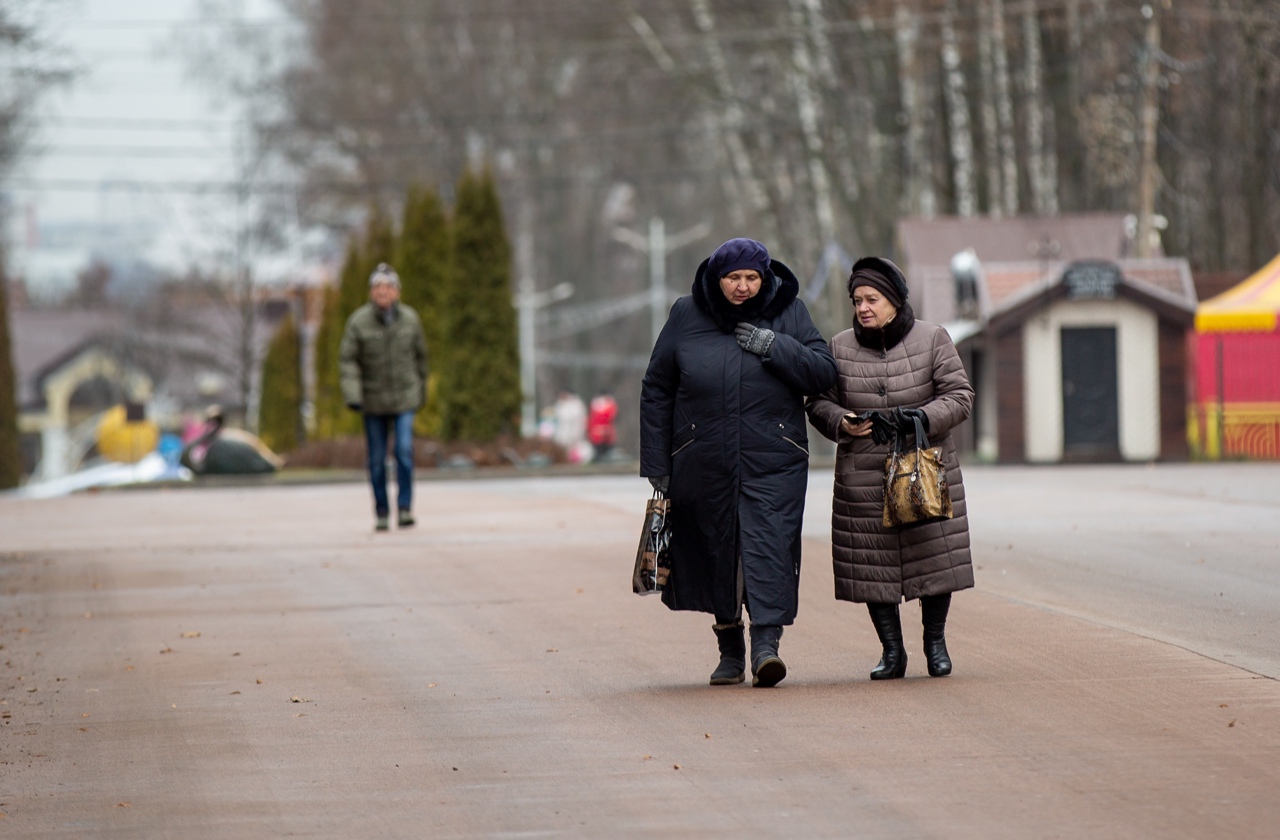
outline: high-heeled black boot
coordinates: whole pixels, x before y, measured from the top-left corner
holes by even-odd
[[[758,625],[753,623],[750,627],[753,687],[773,687],[785,678],[787,671],[785,664],[778,655],[778,648],[783,629],[780,625]]]
[[[875,629],[883,648],[882,658],[876,668],[871,671],[870,676],[871,680],[883,680],[901,678],[906,674],[907,654],[903,641],[898,604],[868,603],[867,606]]]
[[[923,645],[930,676],[939,677],[950,675],[952,669],[952,664],[946,647],[944,633],[946,620],[951,599],[951,593],[941,595],[921,597],[923,632]]]
[[[733,623],[712,625],[717,639],[721,658],[719,664],[710,676],[710,685],[730,685],[742,683],[745,679],[746,657],[746,649],[743,632],[744,628],[742,623],[740,621]]]

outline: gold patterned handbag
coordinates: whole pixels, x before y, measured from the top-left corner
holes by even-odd
[[[637,552],[632,581],[633,593],[641,595],[660,594],[666,584],[670,568],[670,554],[671,528],[669,518],[671,501],[660,491],[655,490],[653,496],[646,504],[645,520]]]
[[[940,447],[931,447],[921,420],[917,417],[915,421],[915,445],[913,449],[905,447],[902,434],[896,435],[886,462],[884,482],[884,499],[882,523],[885,528],[899,528],[953,518],[953,508]]]

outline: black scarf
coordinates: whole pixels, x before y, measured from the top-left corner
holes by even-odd
[[[878,351],[887,351],[900,343],[910,331],[915,322],[914,314],[909,303],[905,301],[893,319],[882,328],[866,328],[861,326],[855,315],[853,326],[856,340],[861,346]]]
[[[708,261],[704,260],[697,270],[692,290],[692,294],[697,305],[711,317],[723,332],[733,333],[738,322],[772,318],[782,311],[798,296],[799,282],[788,267],[776,260],[771,260],[771,268],[762,279],[761,290],[755,296],[736,306],[726,298],[720,288],[718,279],[712,280],[706,273]]]

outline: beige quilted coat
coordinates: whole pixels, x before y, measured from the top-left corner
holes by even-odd
[[[860,602],[891,603],[960,590],[974,586],[964,491],[960,467],[949,431],[968,418],[975,396],[953,343],[943,328],[917,320],[901,342],[883,352],[858,345],[853,329],[839,333],[829,342],[840,375],[834,389],[808,401],[807,410],[812,423],[821,433],[838,443],[833,502],[832,533],[836,599]],[[854,438],[838,430],[844,413],[891,409],[921,407],[929,418],[930,444],[941,448],[954,508],[953,519],[894,531],[882,527],[883,475],[888,446],[875,444],[870,436]]]

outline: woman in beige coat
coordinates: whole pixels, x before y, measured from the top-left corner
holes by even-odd
[[[925,655],[930,676],[947,676],[952,668],[943,632],[952,592],[974,586],[963,482],[950,431],[970,416],[974,394],[954,345],[942,327],[914,320],[902,271],[887,259],[868,257],[856,261],[847,285],[855,310],[854,327],[833,337],[830,344],[840,377],[833,389],[808,401],[807,410],[814,427],[838,444],[833,501],[832,534],[836,599],[866,603],[884,654],[870,676],[875,680],[904,677],[907,661],[898,606],[903,599],[921,601]],[[931,445],[941,449],[953,504],[954,518],[891,531],[882,525],[884,467],[893,435],[914,433],[914,419],[921,418]]]

